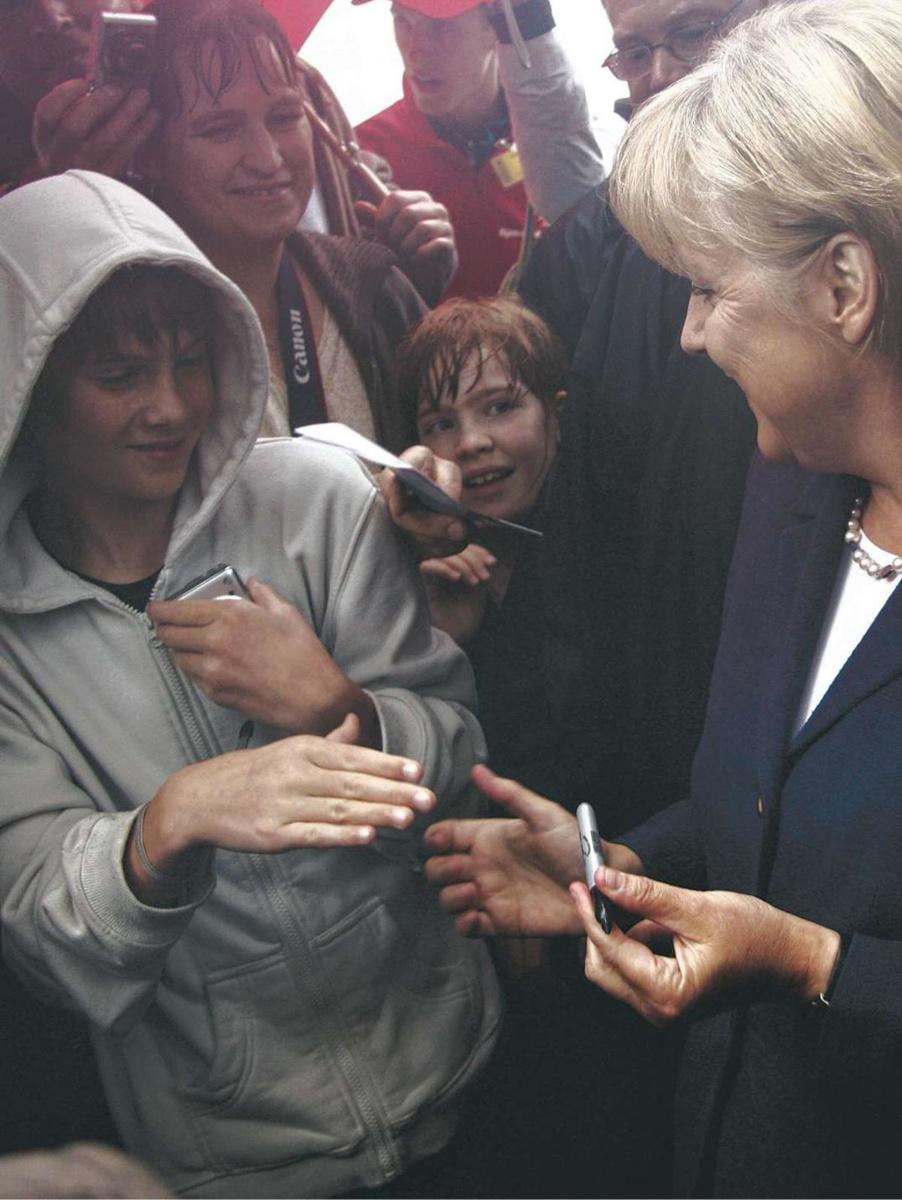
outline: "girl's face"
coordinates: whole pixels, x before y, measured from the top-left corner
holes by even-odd
[[[183,61],[177,69],[180,92],[186,100],[183,110],[164,124],[156,154],[149,168],[160,204],[202,248],[214,257],[218,249],[232,254],[281,242],[294,231],[308,203],[314,180],[311,132],[303,107],[304,95],[295,82],[285,80],[274,46],[261,37],[255,55],[245,54],[237,78],[215,99],[201,86]]]
[[[547,406],[511,376],[503,359],[496,353],[486,358],[480,372],[477,354],[464,365],[456,399],[444,392],[435,407],[421,407],[417,419],[419,440],[440,456],[456,463],[461,468],[464,490],[462,500],[477,512],[497,518],[514,519],[524,516],[534,505],[559,446],[556,407],[563,398],[562,392],[553,405]]]

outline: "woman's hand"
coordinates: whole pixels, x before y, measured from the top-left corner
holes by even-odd
[[[447,633],[460,645],[467,645],[477,633],[481,625],[489,595],[488,585],[498,561],[489,550],[477,543],[470,543],[460,553],[443,558],[428,559],[420,564],[420,572],[426,584],[429,599],[432,624]]]
[[[355,209],[364,229],[371,229],[375,238],[395,253],[405,272],[427,303],[433,306],[439,301],[457,269],[458,261],[454,232],[447,209],[429,194],[422,191],[396,190],[389,193],[378,206],[366,201],[355,202]]]
[[[377,723],[371,699],[345,676],[299,611],[258,579],[250,579],[247,585],[251,600],[155,601],[147,609],[159,637],[177,664],[215,703],[232,708],[253,719],[290,732],[322,735],[340,723],[348,712],[355,712],[363,724],[361,740],[368,745],[377,746]]]
[[[449,517],[426,509],[417,502],[398,480],[389,468],[378,473],[377,481],[392,520],[407,536],[411,550],[419,560],[445,556],[459,552],[466,543],[468,532],[467,523],[456,517]],[[462,475],[458,466],[449,460],[441,459],[425,446],[413,446],[404,451],[400,457],[424,473],[454,500],[460,500],[463,489]]]
[[[520,819],[449,820],[435,824],[425,833],[424,844],[438,856],[429,859],[424,867],[427,878],[441,887],[440,902],[447,911],[457,914],[456,927],[464,934],[494,935],[499,934],[547,936],[580,933],[580,925],[566,892],[568,883],[582,874],[582,863],[576,819],[561,806],[541,797],[512,780],[503,779],[484,766],[476,766],[471,774],[476,785],[492,800]],[[623,864],[641,870],[638,858],[625,848],[606,845],[606,851]]]
[[[599,987],[630,1005],[651,1023],[661,1026],[673,1021],[707,997],[736,988],[759,988],[806,1002],[826,989],[840,948],[840,934],[776,908],[755,897],[729,892],[700,892],[673,887],[657,881],[604,867],[596,873],[596,882],[604,895],[625,911],[642,918],[626,933],[615,927],[607,936],[595,919],[591,900],[585,884],[573,883],[570,890],[587,937],[586,976]],[[663,939],[672,941],[672,956],[656,954],[652,947]]]
[[[172,903],[178,892],[179,873],[197,847],[207,846],[252,853],[278,853],[290,849],[365,845],[373,841],[378,828],[407,829],[417,813],[429,812],[435,805],[435,794],[418,784],[424,770],[419,762],[354,745],[358,730],[357,719],[351,716],[326,738],[303,736],[287,738],[259,749],[232,752],[188,766],[172,775],[148,804],[143,819],[144,848],[152,866],[172,879],[155,880],[145,871],[131,837],[127,859],[131,889],[150,904]]]

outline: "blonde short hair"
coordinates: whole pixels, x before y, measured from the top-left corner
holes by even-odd
[[[611,179],[611,201],[621,221],[647,253],[675,272],[686,274],[680,255],[686,251],[736,255],[753,264],[763,277],[800,280],[813,255],[834,235],[850,230],[867,240],[875,254],[881,271],[880,309],[872,338],[874,348],[902,362],[902,45],[902,0],[794,0],[768,7],[741,24],[715,48],[708,62],[639,108],[622,142]]]

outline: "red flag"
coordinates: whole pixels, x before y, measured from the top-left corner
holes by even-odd
[[[263,0],[264,5],[280,22],[287,33],[293,47],[299,50],[329,5],[332,0]]]

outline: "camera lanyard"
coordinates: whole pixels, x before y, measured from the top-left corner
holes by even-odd
[[[279,338],[287,390],[289,427],[292,432],[297,426],[320,423],[328,420],[324,391],[314,340],[312,323],[297,273],[290,255],[286,250],[281,259],[277,281],[277,291],[279,310]]]

